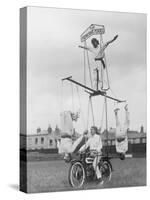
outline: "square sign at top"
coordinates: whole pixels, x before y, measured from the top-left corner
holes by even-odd
[[[92,24],[82,33],[81,38],[81,42],[83,42],[87,40],[87,39],[93,35],[105,34],[103,33],[105,33],[105,29],[104,25],[100,25]]]

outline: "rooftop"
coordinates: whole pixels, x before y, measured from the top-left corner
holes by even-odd
[[[28,136],[26,137],[30,137],[45,136],[50,135],[54,137],[56,138],[54,139],[59,139],[61,136],[61,130],[60,132],[56,131],[58,132],[53,131],[50,133],[49,134],[47,130],[43,130],[40,132],[35,134],[31,134],[27,135]],[[141,133],[137,131],[131,130],[130,129],[127,133],[129,139],[132,138],[137,138],[146,137],[146,133],[145,132]],[[112,129],[110,132],[109,130],[108,139],[115,139],[115,130],[114,128],[112,132]],[[106,139],[106,131],[104,131],[101,135],[102,139]],[[78,138],[80,135],[80,134],[76,132],[74,136],[74,137]],[[24,134],[20,134],[25,136],[27,136]]]

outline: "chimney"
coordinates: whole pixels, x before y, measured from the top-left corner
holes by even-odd
[[[143,124],[140,129],[140,133],[144,133],[144,129]]]
[[[58,127],[58,125],[56,125],[55,129],[55,133],[59,133],[60,131]]]
[[[41,128],[39,126],[37,129],[37,134],[41,132]]]
[[[47,130],[49,135],[50,134],[52,133],[52,129],[50,125],[49,126]]]

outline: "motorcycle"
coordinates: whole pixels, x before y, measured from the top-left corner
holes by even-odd
[[[112,172],[112,166],[108,157],[109,156],[99,154],[98,152],[94,152],[94,155],[95,156],[91,156],[91,154],[93,155],[93,152],[89,151],[84,151],[86,152],[80,152],[73,158],[74,157],[73,155],[69,155],[69,157],[65,159],[65,161],[71,163],[68,176],[69,182],[72,187],[77,189],[82,188],[85,183],[86,182],[91,181],[95,181],[101,184],[103,183],[104,184],[109,181],[111,180]],[[99,171],[101,174],[101,178],[99,179],[98,180],[93,166],[93,162],[96,156],[97,161],[98,159],[97,166],[99,167]],[[101,157],[100,158],[100,159],[97,158]]]

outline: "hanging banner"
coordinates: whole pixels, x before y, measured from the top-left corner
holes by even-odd
[[[100,25],[92,24],[82,33],[81,38],[81,42],[83,42],[87,40],[87,39],[93,35],[105,34],[103,33],[105,33],[105,29],[104,25]]]

